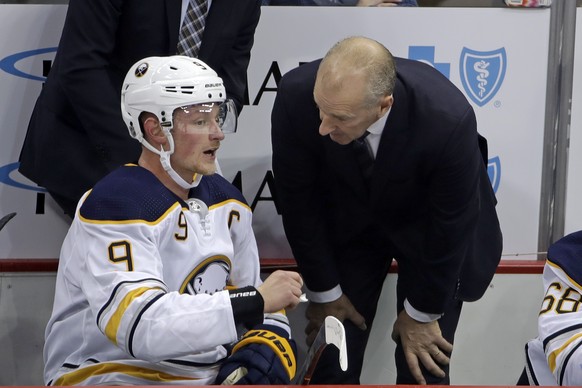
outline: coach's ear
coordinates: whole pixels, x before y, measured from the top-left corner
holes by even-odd
[[[382,97],[380,101],[380,111],[378,117],[379,118],[383,117],[386,114],[393,104],[394,100],[393,95],[387,95],[383,97]]]

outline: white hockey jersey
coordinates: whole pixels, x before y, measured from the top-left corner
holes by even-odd
[[[544,267],[543,276],[543,282],[545,293],[538,319],[538,337],[528,342],[526,346],[526,369],[530,385],[582,385],[582,236],[582,232],[577,232],[564,237],[552,245],[548,251],[548,258]]]
[[[139,166],[127,165],[111,173],[83,197],[61,250],[52,315],[46,329],[44,353],[45,363],[45,381],[47,385],[85,385],[212,384],[219,368],[219,362],[228,354],[224,346],[239,339],[227,287],[257,286],[261,284],[258,252],[251,224],[252,214],[241,193],[218,174],[203,177],[198,187],[190,191],[190,201],[182,201],[158,181],[154,175]],[[275,324],[289,331],[287,318],[281,313],[266,317],[266,323]]]

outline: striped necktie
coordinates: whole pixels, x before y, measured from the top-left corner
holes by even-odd
[[[177,47],[177,53],[183,55],[191,57],[197,57],[200,46],[202,41],[202,37],[205,25],[205,20],[208,13],[208,4],[207,0],[190,0],[187,9],[185,17],[179,35]]]
[[[352,142],[352,147],[357,161],[360,166],[363,176],[367,184],[369,184],[372,175],[374,164],[374,160],[371,148],[367,141],[364,139],[371,133],[367,131],[361,137],[357,139]]]

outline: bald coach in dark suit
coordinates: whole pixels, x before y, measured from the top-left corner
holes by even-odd
[[[490,282],[501,257],[502,238],[495,207],[496,201],[486,170],[487,153],[485,139],[478,135],[474,111],[462,93],[437,70],[420,62],[392,57],[389,51],[375,40],[354,36],[337,43],[322,60],[305,64],[285,74],[280,82],[272,114],[273,166],[278,198],[286,234],[308,290],[309,304],[306,311],[308,342],[312,340],[325,315],[333,315],[344,321],[348,338],[349,370],[343,374],[339,368],[336,354],[328,347],[313,377],[312,383],[339,384],[358,384],[365,348],[381,290],[393,258],[398,262],[397,301],[398,316],[393,328],[380,328],[396,340],[397,384],[447,384],[453,340],[463,301],[474,301],[482,296]],[[373,161],[370,178],[366,178],[358,150],[362,145]]]
[[[127,71],[138,60],[150,56],[176,55],[183,0],[71,0],[55,60],[32,115],[20,158],[20,172],[49,191],[65,211],[72,216],[78,199],[102,177],[117,166],[137,160],[141,148],[130,137],[122,119],[119,102],[122,82]],[[208,14],[198,57],[213,68],[223,80],[229,97],[233,99],[240,113],[245,99],[248,67],[256,27],[260,17],[260,0],[212,0]]]

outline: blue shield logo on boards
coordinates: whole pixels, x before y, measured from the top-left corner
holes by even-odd
[[[408,53],[408,58],[414,60],[422,62],[427,64],[433,67],[443,74],[445,77],[450,78],[450,63],[440,62],[436,62],[435,57],[435,46],[409,46]]]
[[[499,186],[501,178],[501,167],[499,155],[494,157],[488,160],[487,170],[490,181],[494,192],[497,193]]]
[[[483,52],[472,50],[464,47],[461,53],[460,64],[460,75],[463,86],[469,98],[479,106],[483,106],[493,98],[500,88],[505,75],[507,61],[505,49],[501,48],[493,51]]]

